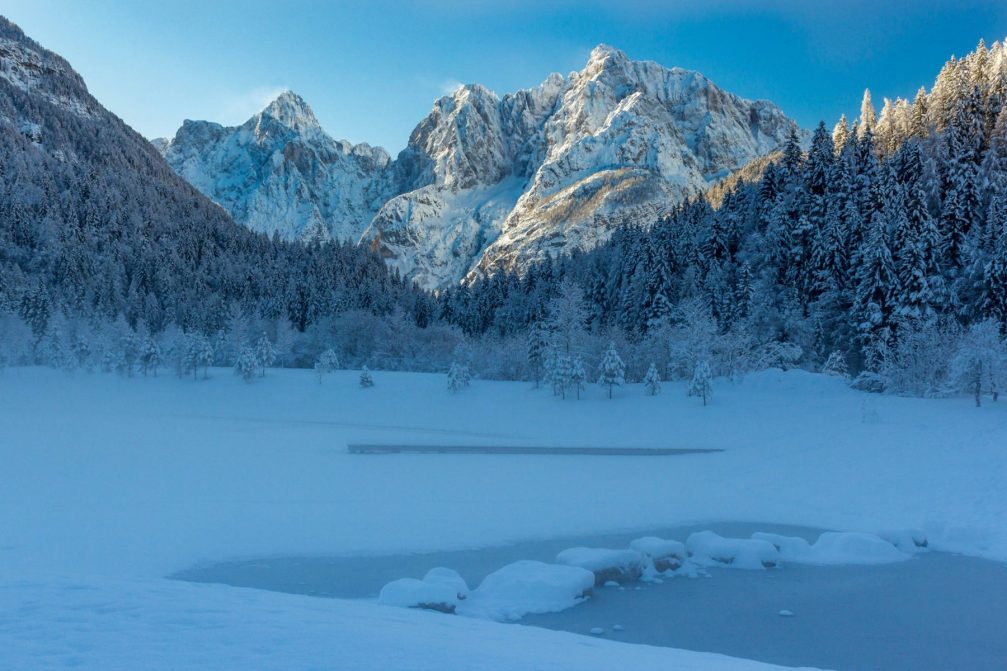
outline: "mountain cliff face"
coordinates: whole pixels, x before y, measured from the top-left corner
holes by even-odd
[[[288,239],[324,230],[333,237],[359,239],[382,253],[387,263],[425,287],[437,288],[499,268],[520,269],[546,255],[590,248],[607,238],[616,226],[650,222],[688,196],[701,193],[714,182],[782,144],[794,123],[769,101],[749,101],[721,90],[699,73],[632,60],[616,49],[600,45],[592,52],[586,67],[565,77],[554,73],[539,86],[500,97],[480,85],[466,85],[440,100],[411,134],[407,147],[392,163],[381,150],[331,141],[317,125],[303,101],[289,93],[237,130],[203,122],[187,122],[171,142],[160,145],[169,163],[198,188],[232,212],[236,219],[260,230],[277,230]],[[285,114],[270,110],[280,102],[301,112]],[[264,124],[277,127],[264,136],[258,131]],[[294,124],[286,116],[308,117]]]
[[[357,239],[382,204],[390,197],[389,180],[390,157],[383,149],[334,140],[322,130],[309,106],[296,94],[285,92],[260,113],[236,128],[203,121],[186,121],[173,138],[156,140],[155,144],[172,167],[189,182],[230,212],[235,219],[254,230],[271,234],[276,231],[285,239]]]

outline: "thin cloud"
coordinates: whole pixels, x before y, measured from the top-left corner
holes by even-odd
[[[226,96],[220,106],[218,117],[223,123],[230,124],[240,123],[260,112],[281,94],[290,88],[286,86],[260,86],[241,92],[237,92]]]

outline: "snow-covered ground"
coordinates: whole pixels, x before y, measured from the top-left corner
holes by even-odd
[[[207,381],[83,375],[72,377],[44,369],[9,369],[0,374],[0,661],[2,669],[91,668],[601,669],[630,663],[640,668],[763,668],[754,663],[690,652],[625,645],[560,633],[375,605],[164,580],[163,576],[198,562],[264,555],[393,553],[485,546],[521,540],[662,527],[717,520],[762,522],[875,533],[893,529],[923,528],[932,546],[1007,561],[1007,403],[974,408],[970,399],[919,400],[867,395],[849,390],[839,380],[796,371],[760,373],[735,386],[718,380],[712,405],[704,408],[675,383],[653,398],[631,384],[610,401],[595,387],[583,401],[561,401],[526,384],[476,381],[458,394],[448,393],[444,376],[374,372],[376,387],[361,390],[354,372],[336,373],[321,383],[307,371],[274,371],[249,386],[222,369]],[[345,446],[354,443],[724,448],[724,453],[666,457],[455,455],[348,455]]]

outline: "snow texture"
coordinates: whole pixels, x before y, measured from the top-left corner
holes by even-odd
[[[459,614],[496,620],[516,620],[530,613],[557,612],[573,606],[589,596],[595,583],[595,575],[590,571],[580,567],[552,564],[530,560],[522,560],[508,565],[488,575],[459,608]]]

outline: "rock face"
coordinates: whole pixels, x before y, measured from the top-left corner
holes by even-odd
[[[309,106],[296,94],[286,91],[260,113],[238,127],[225,127],[211,122],[186,120],[173,139],[156,139],[154,144],[178,173],[205,194],[229,211],[236,220],[254,230],[271,234],[275,231],[287,239],[357,239],[379,208],[390,196],[390,157],[383,149],[334,140],[322,130]]]
[[[794,123],[770,102],[745,100],[720,89],[699,73],[632,60],[616,49],[601,45],[593,50],[585,69],[566,76],[551,74],[540,86],[500,97],[480,85],[466,85],[437,101],[393,163],[382,150],[332,141],[318,126],[303,101],[289,93],[243,126],[229,129],[204,122],[187,122],[172,141],[160,147],[174,169],[248,225],[291,238],[325,230],[332,238],[358,238],[381,252],[389,264],[427,288],[436,288],[502,268],[520,270],[548,255],[590,248],[607,239],[616,226],[650,222],[686,197],[700,193],[724,176],[781,145]]]

